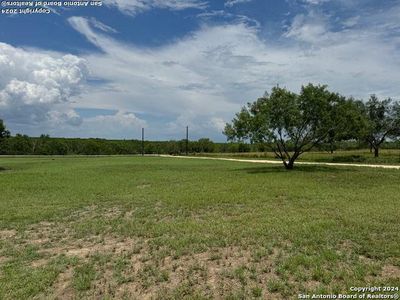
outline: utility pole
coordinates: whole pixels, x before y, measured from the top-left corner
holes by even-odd
[[[186,156],[188,156],[188,150],[189,136],[189,128],[190,127],[186,126]]]
[[[142,128],[142,143],[141,144],[142,156],[144,156],[144,128]]]

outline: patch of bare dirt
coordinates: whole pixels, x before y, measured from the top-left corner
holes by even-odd
[[[385,265],[382,270],[381,275],[383,278],[388,279],[400,279],[400,268],[396,266],[392,265]]]
[[[112,237],[106,237],[101,244],[96,244],[88,245],[83,247],[75,248],[66,248],[66,255],[72,255],[80,257],[84,257],[96,253],[111,253],[115,255],[119,255],[132,249],[136,244],[138,242],[131,238],[127,238],[121,241]]]
[[[29,265],[34,268],[39,268],[44,266],[47,265],[48,261],[49,261],[48,258],[45,258],[41,259],[35,260]]]
[[[69,299],[75,299],[75,292],[72,286],[73,270],[71,267],[64,272],[59,275],[54,285],[53,286],[53,293],[54,299],[64,300]]]
[[[8,257],[4,256],[0,256],[0,265],[4,264],[10,260]]]
[[[312,291],[317,289],[320,285],[320,282],[319,281],[311,280],[306,282],[305,281],[304,287],[308,290]]]
[[[374,260],[365,256],[361,255],[359,255],[359,260],[365,264],[369,264],[370,265],[374,264]]]
[[[135,299],[163,299],[168,298],[168,294],[175,290],[179,290],[182,286],[186,287],[190,287],[196,290],[206,297],[210,297],[214,299],[221,299],[233,291],[240,291],[243,287],[256,286],[262,287],[263,298],[274,299],[273,295],[269,294],[266,288],[267,281],[276,277],[273,271],[274,259],[275,253],[263,257],[256,265],[253,261],[251,250],[244,250],[238,247],[216,248],[206,252],[174,258],[170,256],[164,258],[157,262],[153,260],[144,260],[142,256],[147,254],[146,246],[142,251],[131,256],[130,261],[130,265],[125,273],[133,275],[134,280],[123,284],[118,287],[115,292],[115,298],[117,299],[125,297]],[[161,274],[168,274],[164,279]],[[252,274],[256,277],[251,278]]]
[[[0,230],[0,239],[9,239],[15,237],[17,233],[17,231],[13,229],[11,230],[4,229],[6,230]]]
[[[120,208],[114,207],[115,208],[110,208],[105,210],[101,215],[106,218],[116,218],[124,215],[124,211]]]

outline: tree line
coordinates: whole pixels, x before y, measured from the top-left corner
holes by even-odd
[[[365,102],[352,98],[348,98],[328,90],[326,85],[317,85],[310,84],[302,87],[299,95],[279,86],[272,88],[271,93],[266,93],[262,97],[242,108],[231,122],[226,125],[224,133],[230,141],[248,141],[252,143],[266,143],[270,144],[277,157],[281,159],[286,169],[293,169],[295,161],[304,153],[322,145],[329,146],[332,152],[338,142],[347,141],[355,141],[361,144],[366,142],[374,152],[375,157],[379,157],[379,150],[385,141],[389,140],[393,141],[400,137],[400,103],[389,99],[380,100],[374,94]]]
[[[4,123],[0,118],[0,155],[133,155],[142,153],[142,144],[141,140],[109,140],[103,139],[59,138],[51,137],[48,135],[42,135],[39,137],[30,137],[26,135],[18,134],[11,136]],[[188,145],[188,149],[186,149],[186,140],[170,141],[144,141],[144,154],[169,154],[174,155],[185,154],[186,150],[190,153],[230,153],[255,151],[260,150],[254,145],[250,145],[242,143],[215,143],[207,138],[202,138],[196,141],[189,141]]]
[[[142,153],[142,145],[140,140],[117,140],[95,139],[65,138],[57,138],[46,135],[42,135],[39,137],[30,137],[26,135],[17,134],[12,137],[0,118],[0,155],[135,155]],[[216,143],[207,138],[203,138],[196,141],[189,141],[188,146],[188,151],[190,154],[199,153],[234,153],[267,152],[272,151],[274,145],[270,143],[246,143],[242,141],[223,143]],[[165,154],[178,155],[186,153],[186,140],[179,140],[177,141],[145,141],[144,146],[144,154]],[[341,141],[334,144],[322,144],[317,146],[317,150],[330,152],[336,150],[352,150],[365,148],[368,144],[354,141]],[[386,142],[384,148],[397,148],[400,146],[393,143]],[[287,146],[289,150],[293,149],[290,143]]]

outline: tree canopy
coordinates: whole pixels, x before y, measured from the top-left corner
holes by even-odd
[[[361,133],[361,137],[366,140],[374,151],[375,157],[379,157],[379,149],[382,143],[388,138],[394,139],[400,136],[400,104],[392,99],[379,100],[375,95],[372,95],[369,100],[365,105],[363,109],[366,124]]]
[[[300,94],[293,93],[284,88],[274,87],[269,95],[267,92],[264,96],[242,108],[236,115],[231,124],[226,125],[224,133],[229,140],[249,140],[253,142],[264,142],[273,143],[276,156],[280,158],[287,169],[293,169],[295,162],[301,154],[326,141],[330,138],[336,139],[340,136],[351,135],[349,129],[358,126],[354,120],[359,119],[359,103],[353,100],[349,101],[338,94],[328,91],[327,86],[310,84],[301,88]]]

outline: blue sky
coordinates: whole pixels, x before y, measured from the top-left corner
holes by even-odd
[[[49,134],[53,136],[117,138],[140,138],[140,128],[145,126],[148,139],[179,139],[184,137],[186,125],[190,127],[192,140],[207,136],[217,141],[225,141],[221,131],[245,102],[252,101],[277,84],[296,91],[309,82],[327,84],[331,90],[366,100],[370,94],[400,99],[400,0],[373,1],[369,0],[119,0],[103,0],[103,7],[81,8],[55,8],[49,15],[12,15],[0,14],[0,100],[0,115],[14,134],[18,132],[31,135]]]

